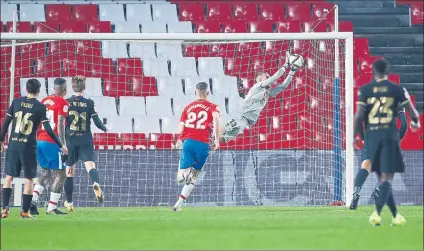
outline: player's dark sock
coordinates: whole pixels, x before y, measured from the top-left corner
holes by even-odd
[[[378,187],[375,189],[377,190],[376,197],[376,202],[375,200],[376,208],[378,214],[381,214],[382,209],[386,203],[391,192],[391,183],[387,181],[383,181],[385,182],[380,183]]]
[[[91,180],[94,183],[95,182],[99,183],[98,176],[98,174],[97,169],[93,168],[95,169],[91,169],[89,172],[89,176]]]
[[[355,193],[359,193],[369,174],[369,172],[365,169],[361,169],[357,174],[355,181],[355,186],[354,191]]]
[[[73,177],[67,177],[64,184],[64,187],[66,199],[67,202],[70,203],[74,200],[72,200],[73,188]]]
[[[393,192],[391,191],[388,198],[387,203],[388,206],[394,218],[396,217],[397,213],[397,209],[394,199]]]
[[[3,188],[3,209],[5,209],[9,207],[9,204],[12,191],[12,188]]]
[[[23,202],[22,206],[22,210],[24,213],[28,213],[32,199],[33,195],[31,194],[32,195],[23,194],[22,202]]]

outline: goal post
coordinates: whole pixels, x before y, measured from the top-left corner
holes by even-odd
[[[102,44],[100,53],[104,53],[107,43],[120,42],[127,44],[125,58],[134,58],[130,55],[131,45],[151,45],[158,58],[158,43],[169,45],[181,53],[188,44],[203,46],[223,45],[225,55],[232,50],[237,50],[237,56],[221,56],[206,52],[200,52],[201,56],[194,56],[195,76],[188,74],[191,78],[185,78],[186,65],[179,66],[165,54],[162,58],[171,77],[173,73],[179,72],[183,88],[182,94],[189,99],[194,97],[184,93],[193,86],[189,79],[204,79],[199,72],[202,56],[217,58],[224,62],[221,76],[205,75],[212,85],[211,96],[227,108],[226,119],[235,116],[238,112],[227,107],[240,107],[231,103],[235,98],[224,96],[231,91],[218,88],[235,88],[216,83],[214,79],[225,80],[227,76],[232,76],[247,89],[252,85],[252,72],[246,70],[264,71],[271,76],[281,64],[285,50],[302,55],[305,60],[305,66],[294,78],[288,89],[278,96],[279,100],[269,98],[267,111],[263,110],[265,124],[261,124],[261,116],[256,124],[241,136],[250,138],[246,140],[235,140],[216,153],[212,153],[203,178],[197,187],[200,192],[193,195],[193,204],[206,205],[297,205],[296,199],[303,200],[298,196],[286,204],[276,198],[283,192],[278,190],[289,184],[289,190],[295,194],[301,189],[309,201],[306,205],[327,205],[335,201],[351,202],[353,192],[354,167],[353,130],[353,97],[354,93],[353,68],[353,34],[349,32],[311,33],[113,33],[2,33],[1,44],[3,48],[12,46],[12,41],[16,41],[16,47],[34,44],[62,43],[62,53],[75,53],[74,49],[67,47],[66,41],[95,41]],[[141,147],[124,146],[119,139],[113,139],[115,146],[107,146],[98,153],[99,169],[102,173],[102,164],[118,169],[106,171],[103,177],[106,192],[127,194],[127,202],[122,202],[118,198],[106,199],[106,205],[167,205],[179,189],[175,189],[175,167],[178,163],[178,151],[149,145]],[[149,118],[134,111],[131,130],[135,132],[137,126],[144,128],[151,127],[135,122],[160,117],[160,131],[145,132],[153,136],[147,140],[155,140],[155,133],[161,134],[167,120],[152,111]],[[62,69],[57,75],[49,73],[49,78],[43,75],[20,73],[17,77],[12,66],[9,77],[16,86],[23,79],[35,77],[47,79],[55,77],[69,78]],[[149,71],[149,82],[160,94],[161,74],[154,66],[143,65],[143,71]],[[105,61],[90,60],[90,69],[116,68],[118,56],[111,56],[110,65],[106,65]],[[81,180],[81,185],[76,191],[77,200],[90,198],[87,182]],[[236,168],[238,151],[251,159],[251,164],[243,170]],[[263,56],[269,60],[257,67],[252,65],[255,51],[265,51]],[[266,48],[269,43],[279,42],[277,56],[266,55]],[[293,156],[299,166],[283,172],[287,156]],[[17,48],[11,50],[14,67],[22,67],[24,58],[12,55],[21,51]],[[150,179],[164,182],[165,187],[152,192]],[[143,100],[144,110],[150,103],[149,95],[142,92],[135,97]],[[134,203],[130,201],[134,193],[147,193]],[[311,173],[304,181],[307,185],[298,187],[298,182],[305,173]],[[64,68],[64,62],[51,62],[51,72],[56,67]],[[332,187],[324,186],[324,191],[317,190],[325,179]],[[39,56],[48,56],[47,47],[43,47]],[[330,130],[323,130],[317,125],[323,121]],[[130,186],[114,179],[132,180]],[[241,53],[240,44],[252,44]],[[214,182],[218,182],[222,189],[214,192]],[[240,191],[248,195],[234,199]],[[121,134],[120,128],[113,128],[117,136]],[[297,126],[291,127],[291,120],[296,120]],[[269,178],[281,173],[282,178]],[[173,109],[174,115],[178,117],[178,109]],[[234,73],[236,68],[240,68],[241,73]],[[332,113],[327,118],[320,114]],[[242,65],[246,58],[249,66]],[[102,91],[106,90],[102,78]],[[203,192],[202,183],[208,187]],[[130,173],[123,175],[128,167]],[[260,167],[260,161],[265,162],[264,166]],[[209,193],[214,198],[205,198]],[[254,203],[252,198],[257,198],[258,203]],[[9,99],[17,95],[16,90]],[[279,110],[278,116],[272,109]],[[267,159],[268,153],[274,156]],[[95,101],[100,97],[92,96]],[[53,56],[54,60],[63,60]],[[218,171],[212,171],[215,165]],[[120,100],[118,93],[115,100]],[[108,185],[115,186],[108,190]],[[88,203],[80,205],[93,206]],[[131,82],[135,85],[143,83]],[[175,122],[174,116],[170,121]],[[23,94],[22,87],[19,94]],[[84,195],[78,197],[79,192]],[[162,196],[157,200],[155,196]]]

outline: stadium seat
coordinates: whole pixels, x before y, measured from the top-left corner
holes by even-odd
[[[221,95],[209,95],[208,98],[209,101],[217,105],[219,108],[220,115],[221,121],[225,121],[225,120],[228,115],[227,111],[226,110],[226,97]]]
[[[353,32],[353,23],[350,21],[339,21],[339,32]],[[334,32],[335,31],[334,22],[327,22],[328,26],[329,26],[329,30],[330,32]]]
[[[227,58],[224,63],[225,71],[226,74],[229,75],[234,76],[238,76],[241,74],[247,74],[250,64],[249,57],[244,57],[240,58],[236,57],[238,58]]]
[[[372,69],[372,65],[376,60],[384,58],[380,56],[364,56],[362,57],[358,57],[359,67],[359,74],[372,74],[373,70]]]
[[[272,21],[251,21],[247,23],[248,27],[249,28],[247,28],[250,33],[273,33],[274,31],[274,22]]]
[[[140,24],[131,22],[115,22],[114,25],[114,32],[117,33],[140,33],[141,29],[140,26],[141,28]]]
[[[313,4],[312,5],[312,16],[315,21],[322,20],[327,20],[332,22],[334,21],[335,11],[335,5],[330,3],[315,3]]]
[[[151,22],[142,23],[141,25],[141,29],[142,33],[167,33],[167,26],[166,22],[159,21],[155,21],[150,23]]]
[[[118,144],[122,145],[124,150],[127,147],[125,146],[130,146],[136,149],[147,149],[147,142],[146,135],[143,133],[121,133],[119,136],[118,141],[119,139]]]
[[[99,78],[93,78],[89,77],[87,78],[86,79],[86,86],[85,95],[91,98],[100,97],[102,97],[105,99],[103,100],[109,99],[113,99],[114,101],[114,98],[106,97],[104,97],[103,96],[101,79]],[[104,106],[104,108],[108,109],[107,108],[109,105],[109,103],[105,103]],[[114,114],[116,114],[116,110],[115,108]],[[113,103],[114,105],[116,104],[114,103]]]
[[[411,24],[416,25],[424,24],[424,4],[421,2],[418,1],[411,4],[410,14],[411,12]]]
[[[45,54],[45,43],[29,43],[19,46],[18,47],[18,51],[20,52],[20,56],[24,58],[30,58],[30,59],[44,56]]]
[[[33,28],[34,32],[39,33],[54,33],[59,32],[60,28],[59,29],[59,24],[58,22],[50,21],[48,22],[34,22],[34,26]]]
[[[172,134],[177,134],[178,132],[178,126],[180,122],[180,117],[178,116],[162,116],[160,120],[161,122],[161,133]]]
[[[182,59],[176,60],[171,61],[171,75],[174,76],[187,77],[194,76],[198,76],[198,74],[196,70],[196,61],[194,57],[183,57]]]
[[[125,42],[121,42],[109,41],[102,40],[102,56],[105,58],[110,58],[114,59],[121,58],[128,58],[127,45]]]
[[[106,133],[101,132],[97,133],[93,133],[93,142],[95,146],[95,149],[108,149],[104,147],[110,146],[114,146],[116,142],[115,143],[117,136],[118,138],[118,134],[114,133]]]
[[[170,60],[182,58],[182,49],[181,44],[177,43],[158,43],[157,42],[156,47],[157,58],[161,59],[165,59]]]
[[[208,77],[200,76],[194,76],[190,77],[187,77],[183,79],[183,88],[185,95],[194,99],[195,99],[195,97],[196,85],[201,82],[205,82],[205,83],[209,84],[209,79]]]
[[[152,4],[152,8],[153,18],[154,21],[165,22],[178,22],[178,18],[177,14],[176,5],[174,4]]]
[[[257,5],[254,3],[242,3],[236,2],[233,6],[233,11],[234,20],[256,21],[258,20],[258,12]]]
[[[147,116],[146,115],[146,111],[145,98],[139,97],[122,96],[119,100],[119,115],[122,116],[143,117]]]
[[[137,133],[147,133],[145,134],[152,133],[159,133],[160,131],[160,121],[159,117],[153,117],[149,116],[148,119],[144,118],[134,117],[134,132]]]
[[[118,98],[118,97],[129,96],[133,96],[133,94],[131,90],[126,90],[125,82],[123,79],[122,83],[115,75],[110,75],[103,78],[102,77],[103,85],[103,92],[104,96],[108,96]]]
[[[301,23],[302,31],[305,32],[327,32],[327,23],[325,22],[318,22],[306,21]]]
[[[81,75],[85,76],[87,72],[84,65],[84,62],[77,60],[76,56],[74,55],[67,55],[61,59],[62,71],[63,76],[71,77],[77,75]]]
[[[245,21],[239,20],[237,21],[232,21],[224,22],[220,22],[220,24],[222,27],[222,32],[225,33],[243,33],[247,32],[247,26]]]
[[[290,21],[280,21],[276,23],[276,31],[279,33],[296,33],[301,32],[301,25],[299,20],[292,20]]]
[[[131,89],[132,87],[133,95],[136,96],[157,96],[158,94],[157,88],[156,81],[155,77],[141,76],[124,76],[126,85],[130,86]]]
[[[268,55],[266,54],[264,55],[259,55],[255,57],[252,57],[250,61],[250,67],[249,71],[258,72],[266,72],[270,74],[271,75],[278,70],[276,57],[272,55]]]
[[[111,24],[109,21],[88,21],[86,24],[86,26],[87,32],[92,33],[112,33]]]
[[[17,22],[16,25],[16,32],[23,33],[33,32],[32,31],[31,23],[28,21],[24,21],[22,22]],[[6,32],[12,32],[13,27],[13,23],[11,22],[7,22],[6,25]]]
[[[99,112],[99,117],[103,120],[105,125],[108,129],[108,133],[132,133],[133,131],[132,117],[113,116],[109,115],[110,116],[105,116],[100,113]],[[99,128],[98,130],[97,127],[93,126],[94,128],[93,132],[101,132]],[[115,137],[114,140],[116,142],[117,137]]]
[[[238,97],[239,95],[237,87],[237,77],[233,76],[213,76],[212,79],[212,93],[214,96],[223,97]]]
[[[285,20],[284,13],[284,8],[283,4],[277,3],[262,3],[264,4],[259,4],[259,18],[260,20],[271,21],[280,21]]]
[[[369,51],[369,49],[368,38],[354,38],[354,50],[355,56],[359,57],[362,56],[366,56],[370,54]]]
[[[172,98],[173,106],[173,114],[176,116],[180,116],[182,113],[185,107],[195,100],[191,97],[187,96],[183,95],[184,96],[175,96]]]
[[[280,58],[280,56],[285,56],[285,52],[289,49],[289,42],[287,41],[265,41],[264,48],[264,54],[266,55],[273,56],[275,60],[276,59]]]
[[[193,23],[195,27],[195,32],[198,33],[220,33],[220,25],[218,21],[196,21],[198,22],[193,22]]]
[[[191,22],[187,22],[181,21],[183,22],[171,22],[167,24],[167,32],[170,33],[193,33],[193,29],[192,24]]]
[[[151,6],[148,4],[126,4],[126,17],[128,22],[131,22],[137,24],[152,22],[153,22],[151,11]]]
[[[122,58],[124,59],[118,58],[116,62],[117,66],[117,73],[118,75],[131,76],[142,76],[143,74],[142,63],[140,58]]]
[[[206,12],[207,20],[227,21],[228,21],[232,20],[231,9],[231,4],[229,3],[217,3],[211,2],[206,4],[207,8]]]
[[[157,80],[158,91],[158,95],[164,97],[170,97],[184,95],[182,87],[182,83],[181,78],[177,77],[159,77]]]
[[[93,62],[91,65],[91,73],[93,77],[103,78],[107,78],[111,76],[111,75],[116,76],[113,62],[111,58],[101,58],[101,60],[97,62]]]
[[[311,21],[310,9],[310,5],[307,3],[287,3],[286,6],[286,16],[287,20],[296,20],[307,21]]]
[[[69,21],[73,20],[71,8],[71,5],[67,4],[48,4],[47,3],[45,12],[46,16],[46,21]]]
[[[64,21],[60,23],[60,31],[64,33],[82,33],[86,32],[85,22],[81,21]]]
[[[152,149],[171,149],[173,144],[175,143],[174,137],[172,133],[156,133],[154,134],[150,134],[149,141],[148,140],[149,147],[147,148]]]
[[[36,62],[35,68],[34,68],[36,76],[43,76],[48,78],[56,76],[60,76],[62,75],[61,68],[61,61],[56,59],[57,58],[46,56],[48,57],[38,57],[35,62]]]
[[[159,117],[164,116],[173,116],[171,101],[170,97],[155,96],[157,97],[146,97],[146,110],[147,116],[151,116],[155,117],[155,116]]]
[[[184,47],[183,56],[188,57],[193,57],[197,59],[200,57],[209,57],[210,53],[209,54],[209,49],[207,44],[185,44]]]
[[[399,84],[400,84],[400,75],[396,74],[389,74],[388,76],[388,80],[394,83]]]
[[[4,32],[4,26],[3,22],[0,21],[0,33]]]
[[[234,43],[228,43],[226,44],[222,43],[218,43],[216,44],[212,44],[210,48],[210,56],[213,57],[231,58],[235,57],[236,52]]]
[[[19,21],[30,21],[32,22],[37,21],[42,22],[46,21],[45,14],[44,5],[42,4],[20,4],[20,9],[19,13],[20,17]]]
[[[148,58],[144,58],[143,61],[143,69],[144,75],[149,76],[163,77],[167,77],[171,75],[168,69],[168,64],[167,60]]]
[[[99,4],[99,16],[101,21],[108,21],[114,24],[116,22],[124,22],[125,20],[124,9],[122,4]]]
[[[46,80],[43,78],[34,78],[41,82],[40,93],[38,99],[40,100],[45,97],[48,96],[46,85]],[[28,94],[26,90],[26,82],[30,79],[28,78],[20,78],[20,86],[21,96],[25,96]]]
[[[94,21],[99,20],[98,17],[97,5],[93,4],[75,4],[77,5],[73,5],[73,19],[76,21]]]
[[[204,5],[202,4],[196,4],[183,3],[179,4],[179,20],[182,21],[201,21],[205,20],[204,9]]]
[[[263,55],[262,48],[262,46],[260,42],[241,42],[236,45],[237,55],[242,57],[249,56],[254,56]]]
[[[96,111],[99,115],[107,117],[117,117],[118,113],[117,112],[117,107],[115,98],[111,97],[103,97],[101,93],[96,95],[90,95],[86,92],[85,91],[85,95],[94,101]],[[87,87],[92,89],[90,90],[99,89],[99,85],[101,91],[101,86],[100,79],[91,78],[87,78]],[[91,87],[88,86],[92,85]]]
[[[0,17],[3,22],[13,21],[13,11],[18,10],[17,5],[18,4],[7,4],[3,3],[1,6],[0,11],[1,9],[1,15]],[[19,13],[18,14],[19,16]]]
[[[76,52],[78,56],[83,56],[86,61],[90,62],[99,61],[101,60],[100,55],[101,57],[101,45],[100,41],[88,40],[76,40],[75,43],[75,52]]]
[[[224,75],[223,66],[223,59],[219,57],[201,57],[203,58],[198,58],[198,70],[199,76],[220,76]]]
[[[130,43],[129,46],[129,56],[134,58],[135,57],[141,57],[144,59],[157,58],[154,44],[150,43]]]

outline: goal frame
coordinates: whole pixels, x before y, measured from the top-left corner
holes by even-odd
[[[15,55],[16,51],[15,48],[16,40],[26,40],[36,42],[50,40],[113,40],[136,41],[152,42],[163,41],[191,42],[196,41],[212,41],[216,42],[241,41],[245,41],[292,40],[336,40],[345,40],[345,101],[346,127],[345,174],[345,198],[346,206],[349,206],[353,192],[354,168],[353,129],[353,123],[348,123],[353,120],[353,90],[354,86],[353,65],[353,32],[293,33],[90,33],[89,37],[86,33],[13,33],[2,33],[1,37],[1,41],[12,41],[11,82],[14,77]],[[340,105],[338,101],[333,104],[335,108],[334,128],[335,134],[334,136],[335,142],[333,151],[336,156],[342,156],[342,144],[340,135],[335,135],[339,130],[341,123],[340,119],[341,117]],[[333,201],[339,201],[343,200],[343,186],[340,186],[341,179],[340,174],[343,168],[342,164],[338,161],[334,161],[334,169],[335,173],[334,184],[335,189]],[[340,79],[339,58],[339,47],[335,45],[335,58],[334,81],[333,87],[335,96],[339,93]],[[10,100],[13,100],[14,86],[15,85],[11,84],[11,93]],[[14,31],[17,30],[14,23]]]

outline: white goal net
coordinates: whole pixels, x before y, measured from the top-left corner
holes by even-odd
[[[180,151],[175,149],[177,127],[182,109],[195,98],[194,90],[196,83],[205,82],[210,84],[210,100],[219,105],[223,122],[238,116],[243,97],[254,83],[255,73],[262,71],[272,76],[284,63],[286,51],[303,56],[306,64],[295,75],[288,88],[275,97],[270,97],[256,124],[217,151],[211,153],[188,204],[199,205],[327,205],[349,199],[353,181],[353,152],[350,140],[352,132],[346,118],[352,115],[353,96],[352,41],[352,33],[252,34],[70,34],[41,33],[29,34],[2,34],[1,49],[1,84],[0,119],[3,120],[10,98],[25,95],[25,84],[28,78],[37,78],[43,84],[39,99],[51,94],[54,79],[60,76],[68,80],[68,98],[72,93],[70,77],[81,75],[87,77],[86,96],[94,100],[99,115],[109,129],[108,133],[93,129],[96,149],[96,161],[105,195],[105,206],[148,206],[173,205],[180,191],[176,179]],[[79,165],[75,179],[74,202],[75,206],[97,206],[86,171]],[[11,39],[16,39],[16,48],[12,47]],[[284,76],[272,85],[281,84]]]

